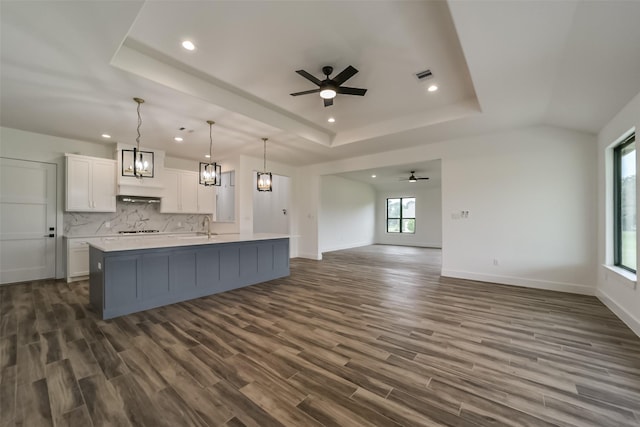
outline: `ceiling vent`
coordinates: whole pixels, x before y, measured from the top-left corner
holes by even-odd
[[[419,81],[424,80],[433,77],[433,72],[432,74],[431,70],[427,69],[427,70],[422,71],[415,74]]]

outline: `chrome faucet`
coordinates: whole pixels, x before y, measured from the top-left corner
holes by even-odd
[[[207,215],[206,215],[203,221],[203,227],[206,226],[207,232],[207,236],[210,240],[211,236],[211,228],[210,230],[211,222],[211,218]]]

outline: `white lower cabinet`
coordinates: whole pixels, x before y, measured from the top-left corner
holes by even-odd
[[[84,279],[89,275],[89,239],[75,238],[66,238],[67,246],[66,255],[67,253],[66,274],[67,282]]]

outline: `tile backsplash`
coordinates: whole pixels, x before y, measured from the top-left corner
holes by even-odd
[[[159,204],[142,204],[117,201],[116,212],[106,213],[80,212],[64,212],[64,234],[69,237],[115,234],[122,231],[157,230],[161,232],[195,232],[204,230],[203,222],[206,215],[194,214],[164,214],[159,212]]]

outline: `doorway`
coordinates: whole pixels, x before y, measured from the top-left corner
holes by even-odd
[[[260,192],[254,186],[253,197],[253,229],[254,233],[268,233],[289,234],[290,198],[290,178],[286,176],[276,175],[272,176],[272,192]],[[254,184],[257,179],[257,172],[254,175]]]
[[[55,277],[56,246],[56,164],[0,158],[0,284],[46,279]]]

